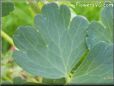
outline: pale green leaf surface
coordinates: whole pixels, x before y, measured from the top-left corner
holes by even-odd
[[[58,6],[55,4],[53,3],[45,5],[42,9],[42,14],[37,15],[35,18],[35,30],[34,28],[30,26],[22,27],[19,28],[14,35],[14,42],[18,49],[20,49],[15,52],[14,52],[13,56],[17,63],[18,64],[24,69],[30,73],[34,75],[38,75],[48,78],[56,79],[64,77],[66,78],[71,71],[72,69],[82,56],[87,49],[85,39],[86,34],[86,30],[88,26],[89,23],[86,18],[85,18],[81,16],[77,16],[71,20],[70,10],[65,6],[64,5]]]
[[[101,23],[94,21],[89,25],[87,33],[88,33],[87,42],[87,44],[89,48],[90,49],[96,45],[98,43],[102,41],[103,41],[109,44],[113,44],[113,7],[111,6],[107,7],[104,7],[101,12]]]
[[[93,48],[92,48],[87,57],[83,62],[78,68],[75,72],[72,78],[70,83],[75,84],[75,83],[80,84],[98,84],[111,83],[109,84],[113,83],[113,46],[103,42],[102,42],[98,44]]]

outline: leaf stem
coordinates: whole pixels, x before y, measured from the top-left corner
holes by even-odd
[[[72,72],[71,74],[70,72],[66,78],[66,80],[65,84],[68,84],[71,80],[72,76]]]
[[[14,45],[12,38],[8,35],[8,34],[1,30],[1,35],[5,40],[9,42],[9,45],[10,43],[13,47]]]

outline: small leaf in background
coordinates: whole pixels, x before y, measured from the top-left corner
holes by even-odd
[[[14,4],[11,2],[2,2],[2,17],[6,16],[11,12],[14,10]]]
[[[89,48],[90,49],[96,45],[98,43],[102,41],[103,41],[109,44],[113,44],[113,7],[111,6],[107,6],[109,7],[104,7],[101,12],[101,21],[100,22],[94,21],[89,25],[87,35],[88,35],[87,40],[87,44]]]

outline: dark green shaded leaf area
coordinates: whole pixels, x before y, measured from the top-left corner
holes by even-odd
[[[44,78],[42,82],[44,84],[54,84],[52,85],[57,84],[62,84],[66,83],[65,78],[57,79],[48,79]]]
[[[2,2],[2,17],[6,16],[11,12],[14,10],[14,4],[11,2]]]
[[[58,6],[54,3],[49,3],[51,4],[46,4],[42,9],[42,10],[41,14],[36,15],[34,19],[34,26],[22,26],[18,28],[14,35],[14,42],[17,48],[18,49],[14,52],[13,56],[15,60],[23,69],[36,76],[43,76],[45,83],[47,78],[49,82],[51,79],[51,83],[56,83],[56,80],[59,79],[65,78],[65,84],[76,84],[82,83],[80,84],[86,83],[84,84],[91,83],[113,83],[112,74],[113,73],[112,68],[113,64],[112,59],[112,44],[110,44],[103,42],[101,42],[97,43],[89,52],[87,46],[86,37],[89,24],[88,20],[85,17],[76,15],[72,20],[71,17],[71,13],[68,7],[64,5]],[[86,56],[85,54],[87,51],[90,53]],[[77,68],[74,67],[81,62],[80,65],[79,64]],[[83,61],[79,61],[83,59],[84,57]]]
[[[13,80],[13,84],[23,84],[27,83],[26,80],[25,80],[20,77],[15,77]]]

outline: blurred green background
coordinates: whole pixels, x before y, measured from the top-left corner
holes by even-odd
[[[67,5],[70,9],[72,13],[72,14],[81,15],[85,16],[90,22],[94,20],[99,21],[99,19],[100,11],[103,6],[103,5],[100,7],[82,7],[78,5],[77,4],[78,1],[82,1],[81,3],[85,3],[89,2],[89,3],[93,0],[84,0],[87,2],[82,2],[84,1],[82,0],[2,0],[2,29],[1,33],[2,39],[2,44],[1,61],[2,59],[1,66],[1,71],[2,69],[1,76],[1,81],[2,85],[4,82],[5,84],[9,83],[13,83],[18,84],[31,82],[34,83],[41,83],[42,81],[42,77],[38,77],[34,76],[31,75],[26,72],[15,63],[12,57],[12,54],[15,49],[15,47],[12,41],[12,38],[15,31],[18,27],[19,26],[29,25],[33,25],[34,23],[34,16],[39,13],[41,12],[41,10],[42,6],[48,3],[54,2],[60,5],[63,4]],[[103,4],[105,0],[101,0],[102,3]],[[7,4],[8,3],[10,4]]]

